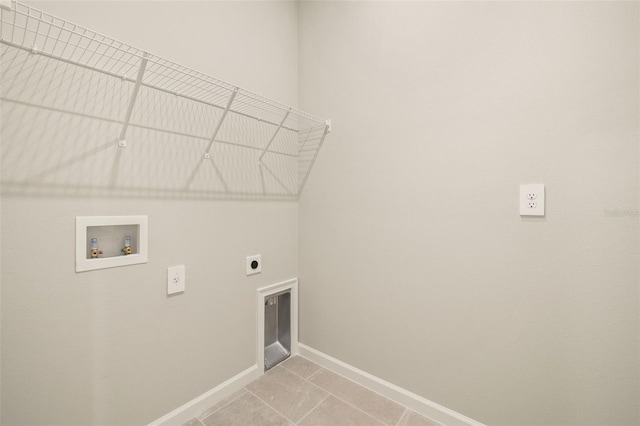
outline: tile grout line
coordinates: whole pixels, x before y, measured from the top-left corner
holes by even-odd
[[[296,423],[276,409],[270,404],[249,390],[247,388],[247,392],[252,395],[260,401],[267,405],[267,406],[292,424],[296,425]]]
[[[245,391],[241,393],[240,394],[223,405],[216,410],[211,413],[208,414],[207,417],[201,419],[200,416],[202,413],[196,417],[200,422],[204,424],[204,420],[227,406],[235,401],[246,393],[249,392],[243,387],[241,390]],[[207,411],[208,410],[204,410],[203,413]]]
[[[377,391],[361,384],[356,382],[356,381],[340,373],[328,368],[326,368],[326,370],[331,372],[354,384],[367,390],[377,395],[402,407],[407,408],[402,404],[394,400],[389,398]]]
[[[398,406],[405,409],[405,410],[410,409],[405,405],[400,403],[385,396],[374,390],[362,385],[347,377],[331,369],[327,368],[321,366],[320,370],[316,371],[312,376],[310,376],[309,380],[314,376],[315,376],[323,370],[323,369],[331,373],[335,374],[353,384],[358,387],[370,392],[385,400],[397,405]],[[379,420],[381,423],[386,424],[386,423]],[[349,404],[356,408],[358,408],[350,404]],[[326,391],[323,387],[322,389]],[[393,426],[392,424],[388,426]]]
[[[320,367],[319,369],[309,376],[310,377],[304,380],[306,380],[310,381],[311,379],[317,375],[318,375],[318,373],[324,369],[324,367]]]
[[[410,411],[408,407],[405,407],[405,409],[403,413],[396,423],[396,425],[394,426],[400,426],[402,421],[404,418],[409,416]]]
[[[391,426],[384,422],[378,419],[369,413],[359,408],[338,396],[330,392],[329,393],[329,394],[342,402],[359,411],[372,419],[380,424],[380,425]]]
[[[317,404],[311,409],[296,423],[294,422],[295,426],[305,418],[323,402],[329,397],[333,395],[332,393],[328,391],[309,381],[309,379],[315,375],[324,368],[314,363],[319,368],[315,371],[307,378],[286,367],[283,362],[273,367],[274,368],[278,366],[300,378],[302,381],[307,383],[318,390],[326,394],[318,404]],[[300,358],[307,359],[302,357]],[[307,361],[311,362],[310,360]]]
[[[199,418],[195,417],[194,418],[185,423],[182,424],[182,426],[184,426],[188,423],[195,419],[198,423],[196,426],[205,426]]]
[[[292,372],[292,373],[316,388],[328,394],[322,401],[326,400],[329,396],[333,396],[335,398],[367,416],[382,425],[389,426],[393,426],[395,425],[390,425],[378,419],[369,413],[359,408],[338,396],[326,389],[310,381],[311,378],[319,373],[320,371],[325,370],[330,372],[334,372],[321,366],[321,367],[308,378],[310,379],[305,379],[301,376]],[[303,418],[320,405],[320,402],[310,411],[306,414]],[[283,366],[279,364],[273,368],[280,366],[287,371],[291,371]],[[354,382],[352,382],[356,385],[366,390],[368,389]],[[398,405],[406,410],[408,408],[396,403]],[[269,407],[273,408],[272,406],[265,401],[264,401]],[[248,392],[257,397],[257,395],[255,395],[247,389]],[[285,416],[284,416],[287,420],[291,420]],[[382,397],[390,401],[388,398]],[[280,414],[277,410],[273,409]],[[258,399],[263,400],[258,397]],[[293,422],[294,424],[298,423]]]
[[[274,366],[272,371],[279,367],[299,378],[304,382],[311,385],[318,390],[326,394],[317,404],[303,415],[297,423],[293,421],[275,408],[270,404],[251,391],[246,386],[240,389],[241,393],[214,411],[208,414],[207,417],[201,418],[202,414],[206,412],[205,410],[195,418],[202,426],[206,426],[205,420],[211,416],[217,413],[246,394],[252,395],[290,423],[290,426],[296,426],[307,417],[331,396],[335,398],[348,406],[360,412],[369,418],[381,425],[390,426],[400,426],[402,422],[407,420],[412,410],[404,405],[397,402],[342,375],[330,369],[324,367],[302,356],[296,355],[318,367],[315,371],[306,378],[291,369],[284,366],[284,362]],[[387,423],[368,412],[347,401],[319,385],[311,381],[324,371],[329,373],[333,373],[357,387],[374,394],[403,408],[402,414],[396,422],[392,423]]]
[[[296,424],[297,425],[302,422],[302,421],[325,401],[330,397],[328,396],[332,396],[332,394],[328,392],[326,392],[327,394],[324,398],[303,416]]]
[[[308,380],[308,378],[306,378],[300,374],[286,367],[283,362],[282,364],[278,364],[288,371],[296,375],[304,380]],[[318,365],[319,369],[313,372],[309,377],[310,378],[316,374],[322,367]],[[305,359],[307,358],[302,358]]]
[[[393,426],[386,423],[378,419],[372,415],[354,405],[340,397],[336,395],[332,392],[308,380],[307,382],[319,389],[325,392],[346,404],[355,409],[363,413],[374,420],[383,425],[389,426]],[[312,375],[310,378],[323,369],[325,367],[321,367],[322,368]],[[366,388],[356,383],[356,384],[364,389],[368,389]],[[399,405],[406,410],[408,408],[398,404]],[[328,371],[332,371],[327,369],[326,369]]]

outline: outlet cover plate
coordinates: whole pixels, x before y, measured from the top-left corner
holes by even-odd
[[[179,265],[179,266],[168,267],[167,280],[167,294],[169,295],[177,293],[184,292],[186,283],[185,269],[185,265]]]
[[[544,184],[526,184],[524,185],[520,185],[519,206],[520,216],[545,216],[545,188]]]
[[[246,259],[246,274],[247,276],[259,273],[261,273],[262,270],[261,255],[251,255],[253,256],[248,256]],[[257,266],[254,268],[253,266],[253,262],[257,262]]]

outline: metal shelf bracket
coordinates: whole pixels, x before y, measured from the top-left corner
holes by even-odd
[[[118,146],[122,148],[127,147],[126,135],[127,129],[129,125],[131,117],[136,100],[142,81],[148,60],[148,54],[144,53],[141,59],[136,80],[134,86],[129,103],[126,115],[124,120],[122,129],[118,141]]]
[[[286,113],[282,120],[273,134],[267,145],[264,149],[258,160],[258,166],[262,166],[262,159],[276,137],[282,127],[283,127],[284,123],[288,117],[291,112],[291,108],[289,108]]]
[[[210,150],[215,141],[215,139],[228,112],[229,112],[231,106],[238,92],[237,86],[232,92],[230,97],[222,114],[217,124],[211,137],[208,145],[205,151],[204,156],[205,159],[211,159]]]

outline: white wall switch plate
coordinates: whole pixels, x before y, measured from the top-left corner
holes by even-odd
[[[261,256],[262,255],[255,255],[251,256],[246,257],[246,274],[247,276],[255,274],[260,273],[262,269]]]
[[[168,267],[167,282],[167,294],[169,295],[185,291],[186,278],[185,273],[185,266],[183,265]]]
[[[544,184],[527,184],[525,185],[520,185],[519,205],[520,215],[523,216],[545,216],[545,189]]]

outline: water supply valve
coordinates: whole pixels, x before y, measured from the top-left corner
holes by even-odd
[[[121,250],[124,255],[127,255],[132,254],[131,241],[131,237],[129,236],[125,236],[125,245],[123,249]]]
[[[98,250],[97,243],[97,238],[92,238],[91,241],[91,258],[98,258],[99,254],[100,255],[104,253],[100,250]]]

